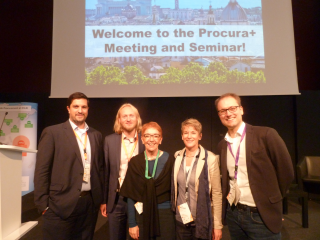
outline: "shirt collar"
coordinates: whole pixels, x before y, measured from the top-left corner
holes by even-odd
[[[76,130],[84,131],[85,132],[89,130],[89,126],[85,123],[85,128],[83,129],[81,129],[69,119],[69,121],[73,130],[78,131]]]
[[[130,138],[126,137],[126,136],[122,131],[122,139],[127,140],[131,141],[129,142],[134,142],[136,140],[137,136],[137,132],[136,130],[134,138]]]
[[[241,136],[243,132],[245,127],[245,123],[243,122],[242,122],[238,130],[237,129],[236,137],[241,137]],[[225,136],[225,140],[230,143],[233,143],[234,140],[233,139],[228,133],[228,131]]]

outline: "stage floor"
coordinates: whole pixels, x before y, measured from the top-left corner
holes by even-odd
[[[282,232],[282,240],[313,240],[320,239],[320,200],[309,200],[308,204],[309,216],[309,228],[302,228],[301,215],[301,206],[298,202],[298,200],[292,199],[288,199],[288,215],[284,215],[284,222]],[[42,240],[42,234],[41,230],[42,226],[42,218],[35,207],[33,201],[33,192],[32,192],[22,197],[22,222],[33,221],[39,221],[38,225],[20,239],[23,240]],[[108,219],[103,217],[99,213],[99,215],[95,231],[94,240],[108,240],[109,238]],[[229,240],[230,238],[227,227],[224,227],[223,232],[223,240]]]

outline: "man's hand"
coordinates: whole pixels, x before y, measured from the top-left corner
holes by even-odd
[[[213,229],[212,232],[212,240],[220,240],[222,237],[222,230],[220,229]]]
[[[105,204],[101,204],[100,207],[100,209],[102,216],[107,217],[107,205]]]
[[[139,238],[139,228],[140,227],[136,226],[132,228],[129,228],[129,233],[131,237],[132,238],[138,240]]]

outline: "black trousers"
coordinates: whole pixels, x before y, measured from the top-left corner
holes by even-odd
[[[108,213],[109,231],[110,234],[109,239],[112,240],[126,240],[127,238],[128,229],[127,224],[127,203],[123,197],[118,194],[117,194],[115,202],[115,205],[111,213]]]
[[[74,210],[70,216],[66,219],[62,219],[57,215],[49,208],[43,216],[43,239],[46,240],[92,240],[98,215],[98,209],[95,210],[91,194],[87,195],[79,198],[78,202]]]
[[[195,226],[187,226],[182,223],[183,222],[176,221],[176,239],[179,240],[200,240],[200,238],[196,238],[195,235]]]

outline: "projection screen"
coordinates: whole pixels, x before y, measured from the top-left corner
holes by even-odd
[[[51,97],[67,97],[71,92],[80,91],[91,97],[162,97],[217,96],[227,92],[234,92],[240,95],[285,95],[298,94],[291,0],[217,0],[213,1],[169,0],[156,1],[144,0],[119,1],[115,0],[54,0],[52,71]]]

